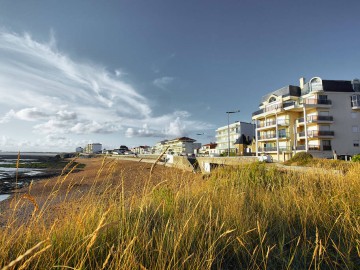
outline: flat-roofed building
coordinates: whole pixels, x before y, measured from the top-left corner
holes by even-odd
[[[227,153],[230,147],[230,153],[238,154],[237,148],[235,144],[242,134],[243,135],[250,140],[252,138],[255,136],[255,124],[250,123],[246,122],[242,122],[236,121],[238,122],[233,123],[228,126],[219,127],[216,131],[216,141],[217,147],[216,147],[218,154]],[[228,143],[230,139],[230,144]]]
[[[289,159],[297,152],[306,151],[317,157],[329,158],[333,157],[335,152],[339,155],[353,155],[360,152],[359,144],[360,136],[360,83],[357,79],[352,81],[334,80],[324,80],[319,77],[315,77],[306,83],[304,78],[300,78],[300,86],[289,85],[265,95],[262,99],[258,111],[254,112],[252,118],[256,123],[256,155],[271,155],[273,159],[281,161]]]
[[[87,144],[84,149],[84,152],[89,154],[100,153],[102,152],[102,144],[98,143],[89,143],[91,144]]]

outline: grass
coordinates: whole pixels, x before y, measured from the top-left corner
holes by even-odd
[[[33,212],[28,222],[15,227],[16,216],[9,216],[7,225],[0,231],[0,266],[11,269],[63,269],[357,269],[360,264],[360,164],[353,164],[344,174],[332,173],[300,173],[279,171],[275,168],[267,168],[264,164],[256,163],[235,168],[220,168],[207,177],[180,172],[165,174],[158,176],[150,175],[139,196],[126,196],[121,165],[113,161],[104,160],[97,177],[107,179],[118,178],[118,186],[103,184],[102,193],[96,185],[76,203],[64,201],[58,204],[70,210],[64,218],[54,220],[50,223],[44,222],[50,200],[56,200],[56,196],[49,195],[49,202]],[[69,174],[63,174],[58,180],[59,186]],[[157,185],[151,185],[154,177],[160,177]]]

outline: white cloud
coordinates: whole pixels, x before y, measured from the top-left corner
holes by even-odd
[[[111,73],[101,66],[76,61],[57,49],[55,35],[52,30],[48,43],[41,43],[33,39],[30,34],[21,35],[0,29],[0,106],[3,112],[0,116],[0,125],[5,124],[16,131],[20,124],[17,122],[26,121],[31,125],[33,133],[43,135],[37,140],[25,140],[21,142],[13,142],[7,137],[3,137],[1,142],[7,141],[9,145],[20,145],[37,146],[45,144],[51,146],[54,138],[65,141],[64,145],[69,145],[76,142],[66,139],[69,135],[86,134],[106,134],[120,132],[129,137],[155,137],[183,135],[190,130],[198,130],[209,125],[205,123],[190,120],[189,112],[177,111],[164,115],[154,116],[149,101],[132,86],[124,80],[124,73],[120,68]],[[174,77],[163,77],[153,80],[154,85],[164,89],[174,81]]]
[[[160,77],[162,78],[158,78],[153,81],[153,84],[158,87],[162,89],[166,89],[166,87],[174,81],[174,78],[172,77]]]

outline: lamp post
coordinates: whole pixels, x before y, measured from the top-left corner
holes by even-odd
[[[229,115],[231,114],[240,112],[240,110],[235,110],[237,111],[230,111],[226,112],[228,116],[228,158],[230,155],[230,137],[229,122]]]

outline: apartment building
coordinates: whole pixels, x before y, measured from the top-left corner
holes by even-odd
[[[89,154],[96,153],[101,153],[102,151],[102,144],[98,143],[89,143],[91,144],[87,144],[84,149],[84,152]]]
[[[238,122],[240,121],[233,123],[228,126],[219,127],[216,131],[216,141],[217,147],[216,147],[218,154],[227,153],[228,149],[229,146],[230,148],[230,152],[237,154],[237,148],[238,149],[235,145],[235,143],[239,137],[243,134],[246,138],[252,139],[255,135],[255,124],[244,122]],[[229,137],[230,139],[230,146],[229,143]]]
[[[171,154],[179,155],[183,155],[194,154],[194,151],[200,149],[201,145],[201,143],[195,143],[196,140],[186,137],[179,137],[181,138],[177,138],[169,140],[165,140],[157,143],[154,147],[153,153],[158,154],[159,154],[167,149],[166,153]]]
[[[283,161],[292,157],[295,153],[303,151],[310,152],[314,157],[331,158],[335,155],[352,155],[360,153],[359,141],[360,137],[360,81],[356,79],[351,81],[329,80],[324,80],[319,77],[314,77],[307,83],[304,78],[300,78],[300,86],[289,85],[270,93],[262,98],[258,111],[254,112],[252,118],[256,123],[256,155],[271,155],[274,160]]]

